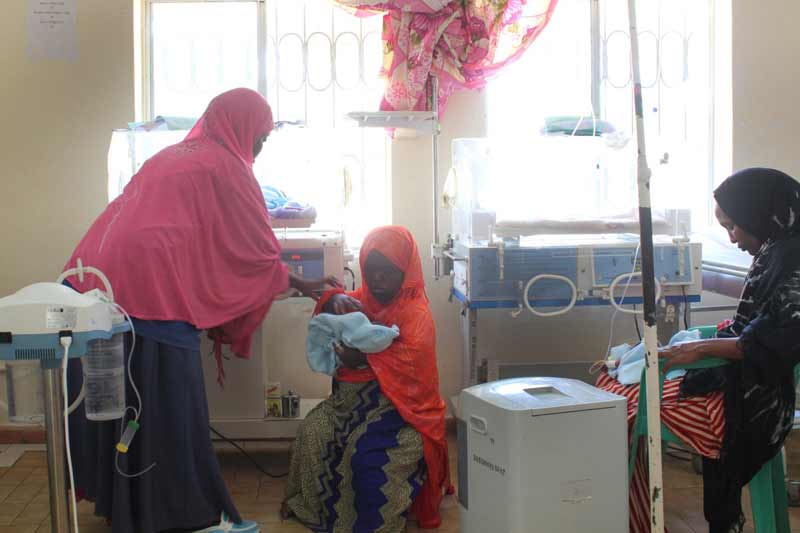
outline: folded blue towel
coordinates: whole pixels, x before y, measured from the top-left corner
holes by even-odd
[[[608,374],[624,385],[639,384],[642,372],[645,367],[645,356],[646,350],[643,342],[641,342],[631,349],[628,345],[623,345],[612,349],[609,359],[613,360],[620,359],[619,367],[609,370]],[[687,342],[701,339],[699,330],[690,331],[686,330],[677,333],[670,339],[669,346],[672,347]],[[672,370],[666,376],[666,380],[675,379],[686,374],[686,370]]]
[[[316,209],[308,204],[301,203],[293,200],[282,191],[274,187],[267,185],[262,185],[261,190],[268,210],[273,217],[279,219],[316,219],[317,214]]]
[[[277,219],[316,219],[317,214],[316,210],[313,206],[301,204],[297,202],[289,202],[282,206],[270,212],[273,217]]]
[[[289,202],[289,198],[280,190],[268,185],[262,185],[261,190],[267,207],[269,211],[273,211],[284,206]]]
[[[333,376],[341,363],[334,349],[334,343],[338,342],[367,354],[382,352],[389,347],[400,332],[397,326],[388,327],[372,324],[363,313],[357,312],[343,315],[321,314],[314,317],[309,323],[307,343],[307,358],[310,368],[315,372],[322,373]]]

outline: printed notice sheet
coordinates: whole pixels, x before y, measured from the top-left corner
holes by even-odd
[[[34,59],[50,59],[73,60],[77,59],[76,14],[76,0],[29,0],[28,21],[28,55]]]

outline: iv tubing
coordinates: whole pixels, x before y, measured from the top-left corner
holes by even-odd
[[[624,308],[619,304],[616,301],[614,294],[616,287],[622,279],[629,279],[635,276],[641,276],[641,272],[633,272],[629,273],[624,273],[618,276],[614,279],[609,287],[609,296],[611,305],[618,311],[627,314],[642,315],[644,311],[629,310]],[[659,301],[661,297],[662,287],[660,282],[654,278],[656,289],[655,301]],[[624,293],[622,298],[624,301]]]
[[[142,400],[140,392],[133,378],[131,371],[131,364],[133,357],[136,340],[135,328],[131,318],[127,311],[114,301],[114,295],[112,285],[104,273],[95,267],[84,267],[80,258],[77,261],[78,266],[63,272],[57,279],[57,283],[62,283],[68,276],[78,275],[81,282],[85,273],[92,273],[102,281],[112,305],[123,314],[130,325],[132,338],[127,365],[128,380],[137,398],[138,407],[127,407],[126,412],[131,409],[134,413],[134,420],[138,422],[141,414]],[[65,425],[67,425],[69,415],[78,407],[85,397],[85,379],[80,392],[73,404],[67,407],[68,399],[65,392]],[[127,478],[138,477],[149,471],[156,466],[156,462],[141,472],[132,475],[124,473],[119,466],[118,461],[119,452],[116,452],[115,466],[119,474]],[[67,440],[67,454],[71,465],[71,457],[69,451],[69,444]],[[66,391],[66,362],[64,368],[65,391]],[[70,465],[70,476],[72,471]]]
[[[553,317],[563,315],[567,313],[573,309],[577,301],[577,288],[571,279],[563,276],[551,274],[540,274],[530,279],[527,283],[523,291],[522,298],[523,303],[528,310],[533,314],[540,317]],[[572,292],[571,300],[567,306],[556,311],[550,312],[544,312],[538,311],[530,304],[528,295],[530,290],[535,283],[545,279],[549,279],[562,281],[569,285]]]
[[[69,490],[70,494],[72,507],[73,531],[79,533],[76,491],[71,453],[69,424],[68,395],[67,370],[68,369],[69,349],[72,342],[72,337],[61,337],[61,343],[64,348],[64,353],[62,365],[62,383],[64,406],[63,422],[64,424],[66,452],[70,482],[70,486]]]
[[[82,384],[80,392],[78,396],[74,402],[67,408],[67,415],[72,414],[82,402],[85,398],[86,392],[85,383],[85,379]]]
[[[57,279],[56,283],[62,283],[68,276],[78,275],[80,280],[83,281],[83,277],[85,273],[91,273],[98,277],[104,284],[109,299],[113,302],[114,300],[114,295],[112,287],[108,279],[102,271],[93,267],[84,267],[80,259],[78,259],[78,267],[66,270]]]

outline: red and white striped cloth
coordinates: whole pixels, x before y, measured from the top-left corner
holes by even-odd
[[[724,409],[722,392],[716,392],[706,396],[679,399],[679,389],[682,378],[665,381],[663,391],[661,409],[661,421],[672,432],[700,455],[718,459],[724,433]],[[649,490],[646,440],[642,439],[638,445],[633,475],[629,489],[630,533],[649,533]],[[615,394],[626,397],[629,438],[637,414],[640,385],[623,385],[603,371],[598,378],[597,387]]]

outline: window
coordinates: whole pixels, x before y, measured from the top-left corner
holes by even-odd
[[[179,116],[198,117],[212,98],[227,89],[238,87],[258,88],[258,4],[254,2],[224,2],[210,3],[190,2],[172,3],[153,2],[150,9],[151,23],[151,104],[152,116]]]
[[[685,0],[640,2],[637,6],[643,103],[648,162],[653,173],[651,184],[654,206],[692,209],[694,227],[702,227],[708,224],[713,168],[712,121],[713,117],[711,43],[711,14],[709,1]],[[601,114],[628,131],[633,131],[633,116],[631,103],[630,46],[627,6],[622,2],[600,1],[603,73],[601,84],[602,103]],[[630,179],[635,180],[635,170],[631,170]]]
[[[272,134],[254,168],[259,182],[277,187],[296,200],[312,204],[318,211],[316,227],[328,229],[343,227],[350,245],[358,246],[368,230],[389,221],[387,137],[383,130],[359,128],[345,117],[349,111],[377,110],[384,86],[378,75],[382,62],[381,17],[356,17],[323,0],[201,1],[147,0],[146,20],[149,36],[145,64],[149,66],[149,81],[146,92],[148,119],[159,115],[198,117],[214,95],[237,86],[259,90],[270,102],[276,120],[290,123]]]
[[[535,214],[535,218],[555,218],[581,215],[596,208],[596,195],[582,194],[577,195],[567,194],[572,190],[585,190],[586,186],[598,182],[596,159],[604,145],[598,138],[578,137],[569,140],[550,137],[538,137],[547,116],[572,115],[592,116],[592,68],[591,17],[588,0],[560,0],[548,26],[520,59],[489,83],[488,118],[489,135],[504,140],[493,144],[505,153],[494,153],[492,159],[502,166],[496,174],[502,181],[501,190],[515,192],[506,199],[496,196],[494,203],[500,219],[521,220]],[[526,165],[518,164],[519,154],[524,154]]]
[[[529,175],[518,173],[516,190],[529,190],[516,211],[537,210],[537,216],[579,215],[598,210],[619,211],[637,206],[635,141],[627,2],[608,0],[560,0],[549,26],[519,62],[489,84],[489,130],[492,135],[510,135],[541,148],[532,152]],[[648,162],[653,174],[651,185],[654,207],[691,209],[693,229],[703,228],[711,221],[710,201],[714,169],[714,17],[711,0],[657,0],[637,2],[637,12]],[[595,137],[556,138],[537,135],[546,117],[560,115],[593,116],[611,124],[619,133],[613,146]],[[592,127],[590,118],[584,126]],[[557,210],[554,205],[569,207]]]

